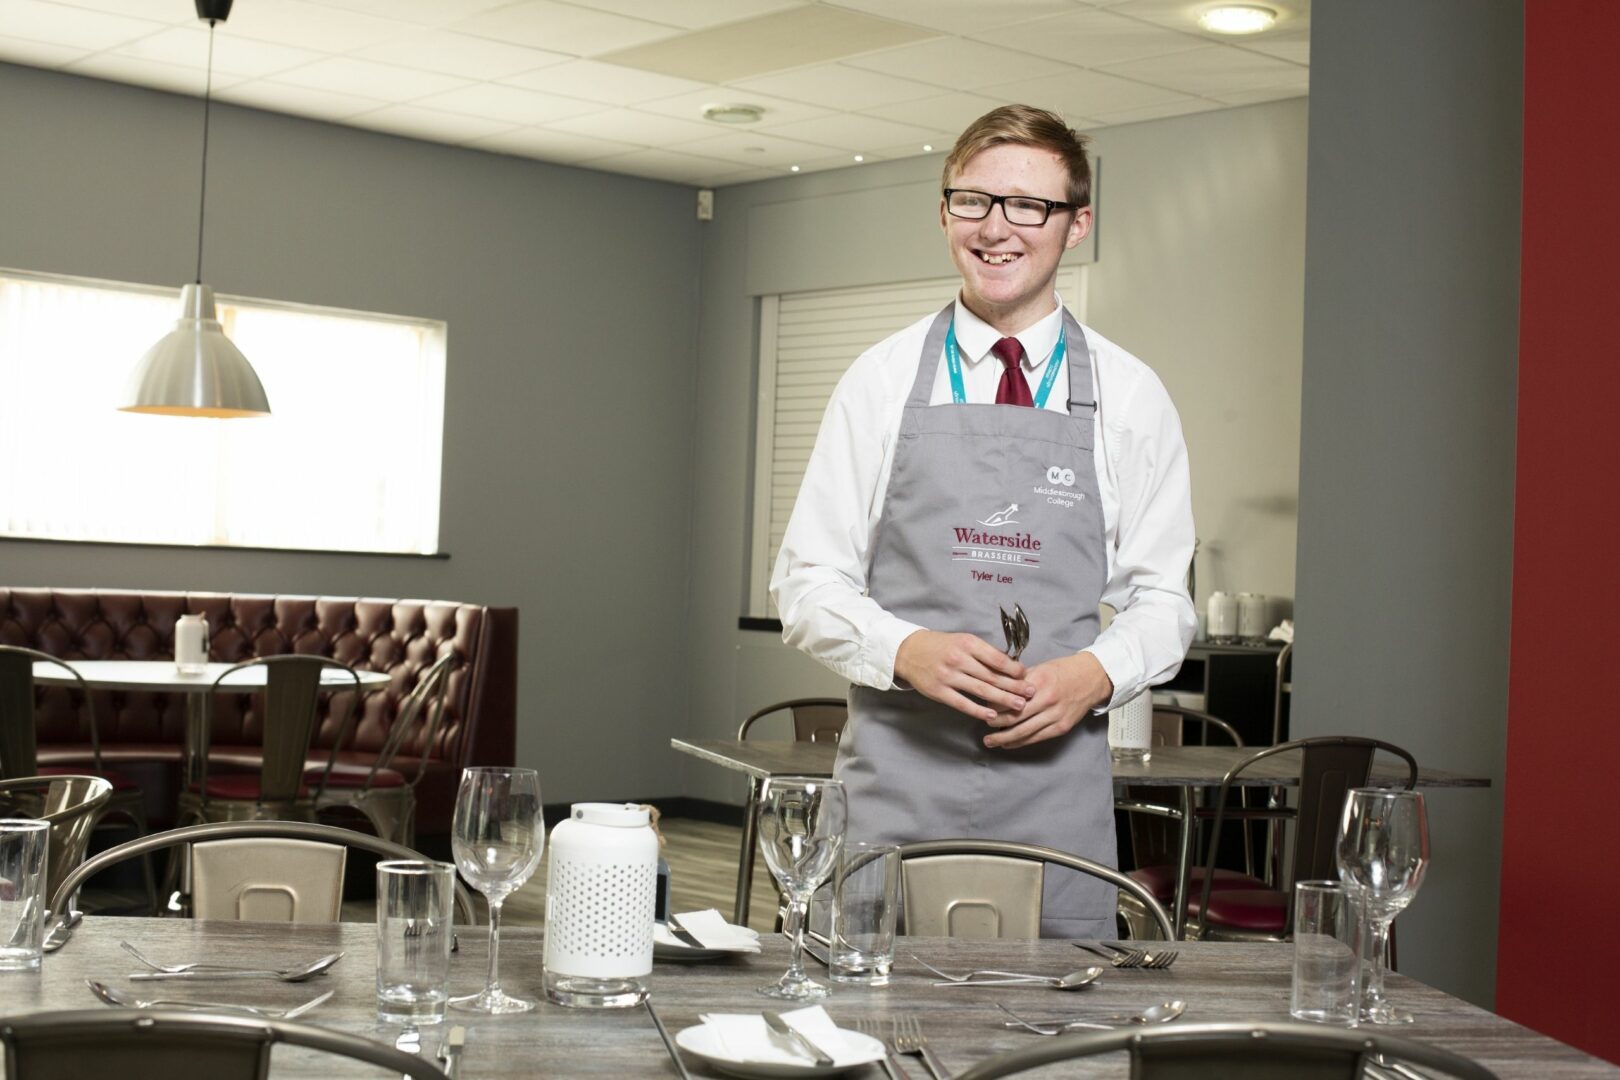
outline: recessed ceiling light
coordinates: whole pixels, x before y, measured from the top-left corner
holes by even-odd
[[[932,144],[923,144],[922,148],[924,152],[932,152],[934,148],[933,148]]]
[[[1244,35],[1262,32],[1271,28],[1277,22],[1278,12],[1272,8],[1254,4],[1223,4],[1208,8],[1200,13],[1198,20],[1202,27],[1210,32],[1234,35]]]
[[[748,104],[709,104],[702,109],[703,118],[713,122],[727,124],[745,124],[759,122],[765,111],[764,107]]]
[[[800,165],[790,165],[790,171],[795,173],[800,171]]]
[[[864,155],[859,154],[855,154],[853,158],[854,162],[864,162]]]

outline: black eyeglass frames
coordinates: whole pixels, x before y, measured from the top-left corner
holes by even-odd
[[[1014,225],[1043,226],[1054,210],[1079,210],[1078,204],[1017,195],[997,195],[975,190],[946,188],[943,192],[948,212],[953,216],[971,220],[981,220],[988,216],[996,204],[1000,204],[1007,221]]]

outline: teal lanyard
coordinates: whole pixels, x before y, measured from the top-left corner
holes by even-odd
[[[954,334],[954,319],[946,334],[945,349],[953,401],[956,405],[966,403],[960,354]],[[1052,354],[1047,363],[1047,368],[1033,400],[1033,406],[1038,409],[1044,409],[1058,371],[1064,362],[1066,349],[1065,334],[1060,328],[1060,334]]]

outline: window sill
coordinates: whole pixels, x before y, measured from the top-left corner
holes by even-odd
[[[137,548],[160,550],[238,552],[333,556],[355,556],[377,558],[448,560],[451,554],[443,551],[425,554],[416,553],[343,549],[324,549],[213,544],[194,545],[153,542],[59,539],[40,537],[0,536],[0,543],[27,543],[92,547]]]

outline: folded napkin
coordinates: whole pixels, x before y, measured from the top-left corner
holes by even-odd
[[[716,909],[676,914],[676,919],[684,929],[694,936],[707,948],[730,951],[759,953],[760,949],[757,933],[746,928],[729,924]],[[654,939],[657,944],[678,948],[691,948],[688,943],[677,938],[662,923],[654,923]]]
[[[1293,621],[1288,619],[1283,619],[1278,626],[1272,629],[1268,636],[1269,640],[1280,641],[1291,643],[1295,640],[1295,631]]]
[[[762,1014],[710,1014],[700,1017],[714,1031],[717,1043],[727,1056],[738,1061],[809,1066],[814,1064],[813,1058],[791,1038],[771,1032]],[[849,1067],[880,1059],[881,1053],[868,1052],[869,1045],[852,1044],[820,1005],[781,1013],[790,1026],[804,1034],[834,1060],[835,1067]]]

